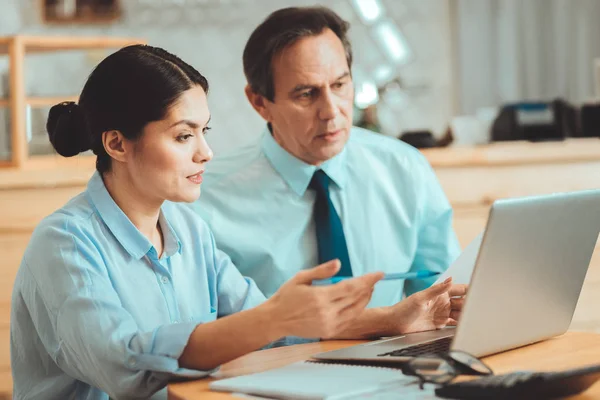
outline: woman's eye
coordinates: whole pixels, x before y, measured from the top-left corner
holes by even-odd
[[[208,132],[208,131],[212,129],[211,127],[207,126],[202,130],[202,132],[205,136]]]
[[[177,137],[177,141],[181,142],[185,142],[189,140],[188,139],[192,137],[194,135],[188,134],[182,134]]]

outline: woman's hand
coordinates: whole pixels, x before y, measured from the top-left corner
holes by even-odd
[[[302,271],[298,273],[281,287],[264,305],[268,306],[274,326],[277,330],[279,337],[288,336],[296,336],[308,338],[331,338],[346,328],[365,308],[370,300],[375,283],[382,279],[383,273],[377,272],[346,280],[336,284],[325,286],[311,286],[313,280],[330,278],[336,274],[340,267],[340,262],[336,259],[311,269]]]
[[[466,295],[467,285],[461,284],[453,285],[450,277],[443,282],[422,291],[413,294],[390,308],[391,318],[394,322],[395,330],[398,334],[417,332],[431,330],[440,329],[448,325],[456,325],[459,318],[463,303],[462,296]]]

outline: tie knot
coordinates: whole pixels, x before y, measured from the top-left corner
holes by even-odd
[[[316,170],[312,178],[310,183],[310,187],[313,189],[322,191],[327,192],[329,187],[330,178],[328,176],[323,170],[319,169],[320,170]]]

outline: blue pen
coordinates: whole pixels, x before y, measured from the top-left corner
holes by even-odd
[[[420,271],[401,273],[397,273],[385,274],[382,280],[395,280],[402,279],[407,280],[422,279],[431,277],[436,276],[440,274],[440,272],[437,272],[425,270],[420,270]],[[314,285],[327,285],[334,284],[354,277],[333,277],[327,279],[319,280],[315,280],[311,283]]]

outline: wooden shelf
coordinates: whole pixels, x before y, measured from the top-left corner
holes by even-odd
[[[49,107],[63,101],[76,101],[77,96],[25,97],[25,87],[24,64],[27,53],[74,50],[101,49],[116,49],[135,44],[145,44],[144,40],[136,38],[108,37],[41,36],[17,35],[13,36],[0,36],[0,55],[7,54],[9,59],[9,99],[0,99],[0,107],[9,108],[11,124],[10,132],[11,142],[11,159],[8,165],[23,169],[29,161],[28,144],[26,138],[26,106],[39,107]],[[0,162],[0,167],[6,166],[5,162]]]
[[[76,37],[54,36],[39,36],[18,35],[10,37],[0,37],[0,54],[8,54],[9,43],[13,40],[23,46],[28,53],[52,51],[60,51],[105,48],[119,48],[135,44],[142,44],[146,41],[137,38],[105,37]]]
[[[55,96],[51,97],[29,97],[25,99],[25,103],[33,107],[43,107],[47,106],[49,107],[61,102],[69,101],[78,102],[78,96]],[[0,99],[0,107],[9,107],[9,99]]]

